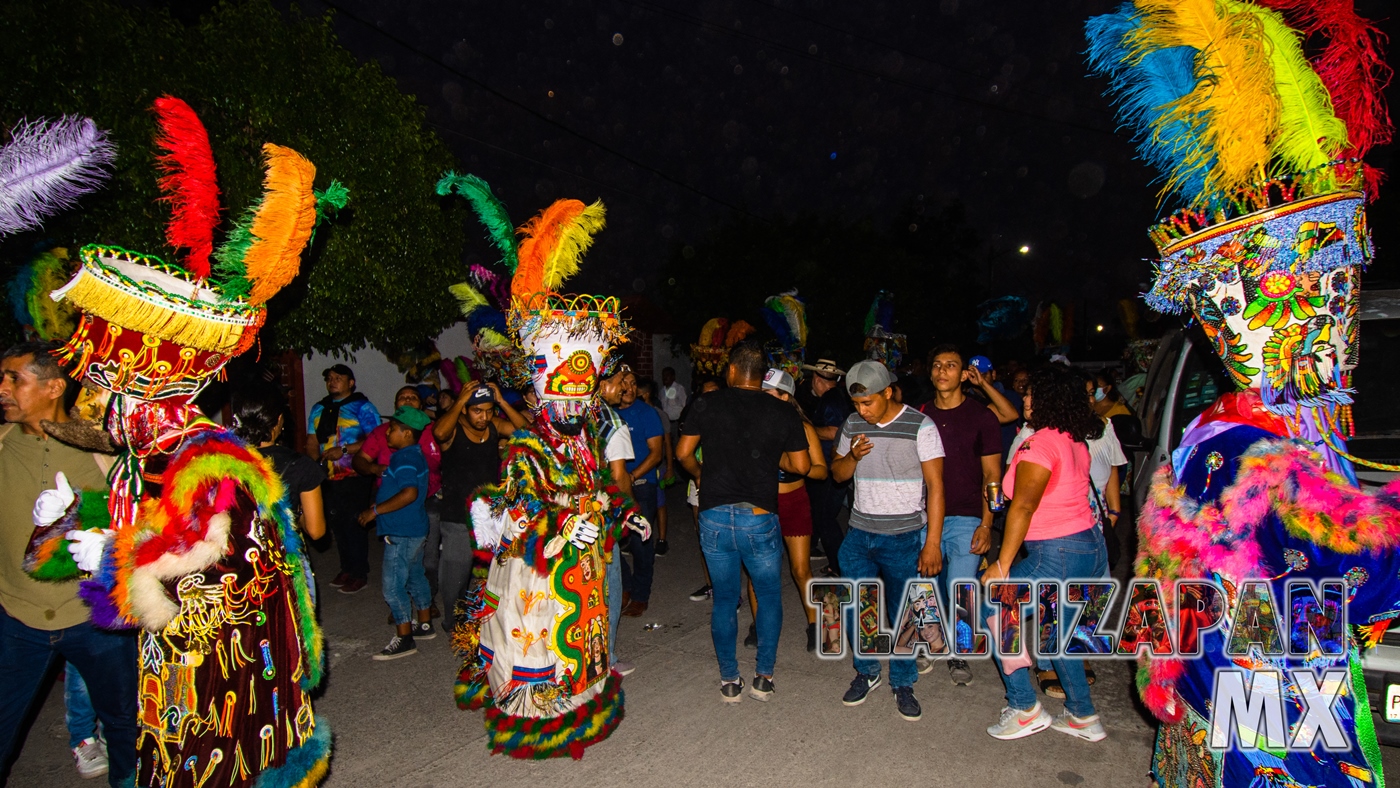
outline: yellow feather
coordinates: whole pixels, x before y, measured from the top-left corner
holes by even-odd
[[[301,252],[310,238],[316,222],[316,198],[313,191],[315,166],[293,149],[268,143],[262,146],[267,166],[263,200],[254,217],[250,230],[256,240],[250,246],[244,258],[247,277],[252,284],[249,301],[254,304],[264,303],[295,278],[299,270]]]
[[[471,284],[464,282],[449,286],[449,292],[457,299],[460,311],[463,317],[467,317],[477,309],[488,305],[487,299],[475,288]]]
[[[1213,165],[1206,172],[1202,198],[1228,193],[1266,179],[1266,169],[1271,156],[1270,143],[1279,123],[1280,103],[1275,89],[1270,46],[1259,19],[1247,11],[1227,8],[1223,0],[1138,0],[1136,7],[1143,16],[1143,24],[1127,41],[1134,58],[1161,47],[1190,46],[1197,50],[1196,73],[1199,81],[1193,91],[1172,104],[1161,120],[1163,126],[1179,121],[1199,130],[1203,145],[1187,153],[1184,169],[1199,169],[1214,157]],[[1178,189],[1181,180],[1174,173],[1164,188],[1164,193]]]
[[[543,280],[544,290],[556,291],[565,280],[578,272],[581,257],[592,244],[594,235],[605,226],[605,208],[600,200],[585,208],[582,212],[560,228],[556,244],[547,254]]]

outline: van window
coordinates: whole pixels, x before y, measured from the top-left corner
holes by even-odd
[[[1154,441],[1160,428],[1159,419],[1163,411],[1163,400],[1166,395],[1170,376],[1174,373],[1184,340],[1183,331],[1173,330],[1164,335],[1155,353],[1144,387],[1144,401],[1140,402],[1136,410],[1143,423],[1143,434]]]
[[[1400,431],[1400,409],[1394,406],[1396,392],[1400,390],[1400,320],[1363,321],[1359,334],[1359,365],[1353,374],[1352,384],[1355,390],[1353,411],[1356,435],[1392,435]]]
[[[1178,387],[1172,409],[1170,450],[1175,450],[1179,445],[1186,428],[1201,412],[1214,403],[1221,393],[1233,390],[1226,378],[1223,365],[1198,332],[1192,332],[1186,361]]]

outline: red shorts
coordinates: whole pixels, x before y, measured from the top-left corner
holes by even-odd
[[[790,492],[780,492],[778,502],[778,512],[781,536],[786,537],[812,536],[812,520],[810,502],[806,489],[802,487]]]

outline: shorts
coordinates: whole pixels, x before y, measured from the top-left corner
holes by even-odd
[[[810,501],[805,488],[799,488],[790,492],[779,492],[778,511],[781,536],[786,537],[812,536],[812,521]]]

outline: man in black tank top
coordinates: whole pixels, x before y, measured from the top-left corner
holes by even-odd
[[[499,482],[501,465],[500,444],[512,431],[527,426],[527,420],[506,402],[496,384],[473,381],[455,398],[447,392],[440,393],[440,414],[433,426],[434,437],[441,450],[440,470],[442,479],[441,529],[442,535],[439,569],[439,587],[442,598],[443,626],[450,633],[456,626],[456,603],[470,580],[474,545],[467,503],[472,494],[482,485]],[[508,416],[509,421],[496,416],[497,406]],[[443,406],[443,397],[448,398],[450,405]]]

